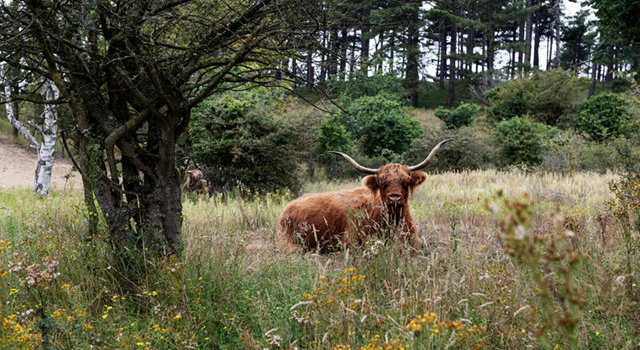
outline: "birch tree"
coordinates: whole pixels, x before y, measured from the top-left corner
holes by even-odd
[[[0,67],[0,79],[1,77],[4,93],[4,99],[7,117],[12,126],[29,142],[29,147],[35,149],[38,155],[34,183],[34,193],[41,195],[47,195],[50,188],[51,175],[54,162],[55,147],[57,136],[57,104],[44,104],[44,111],[42,117],[43,127],[33,122],[28,122],[28,124],[34,127],[40,134],[41,138],[41,142],[31,133],[27,127],[16,118],[16,112],[13,107],[13,96],[10,81],[9,66],[3,63]],[[59,97],[59,91],[55,85],[51,80],[45,80],[40,90],[43,97],[46,101],[56,101]]]
[[[34,193],[42,195],[47,195],[50,187],[51,175],[54,162],[55,147],[57,136],[57,104],[45,104],[42,117],[43,123],[42,127],[36,126],[37,130],[41,133],[41,142],[38,151],[38,160],[35,174],[34,187]],[[41,89],[41,93],[46,101],[54,101],[59,99],[59,91],[55,84],[50,80],[46,80]]]

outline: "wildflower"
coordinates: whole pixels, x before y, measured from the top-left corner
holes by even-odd
[[[523,240],[526,233],[526,231],[523,225],[518,225],[515,230],[515,238],[518,240]]]

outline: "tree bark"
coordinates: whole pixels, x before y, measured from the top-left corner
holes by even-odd
[[[475,31],[472,27],[471,29],[470,27],[467,39],[467,46],[466,50],[467,58],[467,71],[472,72],[473,56],[474,49],[475,43]]]
[[[588,94],[588,99],[590,99],[595,93],[596,84],[597,78],[597,65],[596,61],[592,57],[591,74],[591,81]]]
[[[297,62],[295,58],[293,58],[292,61],[291,78],[293,82],[293,87],[294,91],[298,86],[297,84],[298,82],[298,69]]]
[[[348,33],[347,29],[342,29],[339,41],[340,50],[339,65],[339,71],[341,74],[340,79],[343,80],[346,78],[346,66],[347,60],[348,38]]]
[[[604,79],[606,83],[607,82],[612,81],[614,77],[614,60],[613,56],[614,54],[614,50],[613,46],[608,46],[607,49],[608,56],[607,67],[607,72]]]
[[[527,17],[526,24],[525,52],[525,70],[528,72],[531,64],[531,55],[532,33],[533,26],[532,19],[532,13],[529,13]],[[526,5],[528,9],[532,6],[532,0],[527,0]]]
[[[320,62],[320,82],[324,83],[326,81],[327,65],[327,60],[328,54],[327,56],[326,50],[322,50],[322,52]],[[322,49],[327,48],[327,36],[328,36],[326,31],[323,31],[322,36]]]
[[[332,85],[331,81],[334,79],[337,74],[338,70],[338,54],[340,46],[339,40],[338,29],[334,27],[330,29],[330,45],[331,49],[328,55],[329,59],[328,58],[327,78],[328,82],[326,92],[327,96],[331,96],[332,92],[331,85]]]
[[[439,31],[440,53],[440,65],[439,88],[444,91],[445,85],[446,74],[447,68],[447,47],[446,32],[445,19],[442,15],[439,19]]]
[[[457,42],[456,44],[457,36],[457,26],[454,20],[451,25],[451,44],[450,67],[449,78],[448,101],[448,105],[453,106],[455,99],[455,83],[456,71],[455,73],[456,66],[455,64],[456,60],[455,56],[456,54]],[[456,7],[456,0],[452,0],[451,4],[454,14],[457,14]]]
[[[313,53],[310,49],[307,55],[306,66],[307,64],[306,85],[308,87],[309,87],[313,86],[314,82],[314,74],[313,59],[312,55]]]
[[[360,64],[361,70],[365,76],[368,76],[368,72],[370,44],[370,40],[369,35],[371,27],[370,17],[371,9],[370,5],[365,5],[362,10],[362,14],[363,24],[361,32],[361,60]]]
[[[526,44],[525,39],[525,27],[526,27],[524,18],[523,20],[522,18],[521,20],[518,31],[518,41],[520,45],[523,45],[518,50],[518,67],[517,72],[522,73],[524,65],[524,57],[525,49],[524,45]]]
[[[547,54],[546,61],[547,59],[546,66],[546,70],[549,70],[552,64],[552,60],[553,46],[554,37],[552,34],[549,38],[549,42],[547,46]]]
[[[420,54],[419,39],[419,6],[414,7],[413,6],[408,14],[408,25],[406,55],[406,81],[405,81],[408,97],[412,106],[417,106],[418,101],[419,65]]]
[[[561,0],[556,0],[554,7],[554,12],[555,40],[556,50],[555,55],[556,53],[555,60],[555,68],[560,68],[560,34],[561,36],[560,27],[561,20],[560,15],[560,6]]]
[[[491,29],[490,34],[488,37],[487,44],[487,70],[491,72],[493,71],[494,67],[495,54],[494,45],[495,37],[495,33],[493,29]]]
[[[535,22],[535,32],[534,30],[535,36],[534,40],[533,61],[533,66],[537,68],[539,67],[539,52],[541,36],[540,29],[540,18],[539,11],[538,11],[534,14]]]
[[[37,167],[35,172],[34,193],[41,195],[47,195],[49,191],[52,169],[54,162],[55,146],[57,138],[57,105],[49,104],[44,105],[43,119],[44,121],[43,126],[40,130],[42,138],[42,141],[38,150],[38,158]],[[46,80],[42,87],[41,93],[46,100],[53,101],[59,99],[59,91],[55,84],[50,80]]]
[[[19,134],[23,136],[29,142],[29,146],[37,150],[40,146],[39,142],[35,138],[31,133],[21,122],[17,120],[16,115],[14,111],[14,107],[13,103],[6,103],[5,106],[6,111],[6,115],[13,128],[17,130]],[[3,83],[4,87],[4,96],[7,101],[11,101],[12,97],[12,90],[10,82],[8,79],[9,69],[7,64],[0,64],[0,78],[4,79]]]

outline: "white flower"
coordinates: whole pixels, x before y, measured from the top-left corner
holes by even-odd
[[[624,284],[625,278],[625,276],[618,276],[615,281],[615,283],[621,286],[625,285]]]
[[[575,233],[574,232],[570,230],[566,230],[565,233],[566,236],[570,238],[571,238],[575,237]]]
[[[526,231],[525,229],[522,225],[518,225],[515,230],[515,238],[519,240],[522,240],[524,237],[526,233]]]

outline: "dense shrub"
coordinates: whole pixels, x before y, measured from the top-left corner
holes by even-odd
[[[628,116],[629,110],[629,104],[624,100],[616,95],[609,93],[604,93],[592,97],[592,98],[581,103],[579,116],[576,120],[576,128],[586,133],[594,140],[599,142],[619,135],[619,129]]]
[[[357,72],[352,79],[336,82],[339,92],[339,96],[341,101],[348,104],[352,101],[365,96],[375,96],[381,94],[386,95],[389,99],[398,100],[403,100],[406,93],[402,79],[394,74],[384,74],[380,73],[370,76],[366,76],[361,72]]]
[[[296,146],[296,133],[292,127],[284,121],[269,114],[275,110],[263,96],[259,97],[255,94],[243,93],[230,93],[219,97],[207,99],[193,111],[189,130],[193,157],[198,164],[204,166],[206,174],[213,188],[217,190],[226,189],[241,185],[253,190],[270,191],[287,188],[296,191],[300,188],[300,177],[298,171],[299,151]]]
[[[324,167],[326,176],[331,179],[339,177],[345,177],[350,169],[350,164],[348,167],[342,159],[338,159],[335,155],[327,153],[329,151],[341,151],[349,154],[353,154],[354,148],[354,143],[351,134],[341,123],[341,113],[339,112],[332,115],[326,115],[320,125],[316,147],[316,151],[320,162]]]
[[[406,114],[404,106],[400,101],[391,99],[384,95],[366,96],[353,101],[349,109],[350,115],[345,117],[347,130],[351,131],[354,137],[359,140],[362,151],[368,156],[380,155],[383,149],[387,149],[399,154],[405,153],[412,141],[422,133],[420,123]]]
[[[435,112],[435,116],[441,119],[445,123],[448,128],[461,128],[459,127],[470,125],[475,118],[477,117],[479,110],[478,106],[473,104],[466,103],[462,102],[455,110],[450,110],[445,108],[439,107]]]
[[[611,90],[616,93],[620,93],[625,92],[631,88],[632,84],[631,80],[627,78],[623,77],[617,77],[612,80],[611,85]]]
[[[454,141],[446,144],[440,149],[435,160],[425,170],[429,172],[454,171],[484,169],[493,167],[495,156],[495,149],[491,135],[477,127],[473,126],[471,127],[464,127],[454,130],[432,130],[414,141],[405,156],[407,164],[413,165],[422,161],[436,144],[445,139],[454,139]]]
[[[544,141],[549,140],[559,131],[556,128],[550,127],[544,124],[536,122],[527,117],[516,117],[497,123],[494,132],[495,140],[502,146],[503,160],[507,164],[518,164],[523,163],[533,165],[539,164],[542,160]]]
[[[496,88],[488,90],[486,94],[491,105],[487,108],[487,115],[498,121],[505,120],[518,116],[528,115],[535,121],[549,125],[568,125],[576,114],[577,104],[576,100],[578,85],[577,79],[568,72],[560,70],[534,72],[529,78],[508,81]]]

